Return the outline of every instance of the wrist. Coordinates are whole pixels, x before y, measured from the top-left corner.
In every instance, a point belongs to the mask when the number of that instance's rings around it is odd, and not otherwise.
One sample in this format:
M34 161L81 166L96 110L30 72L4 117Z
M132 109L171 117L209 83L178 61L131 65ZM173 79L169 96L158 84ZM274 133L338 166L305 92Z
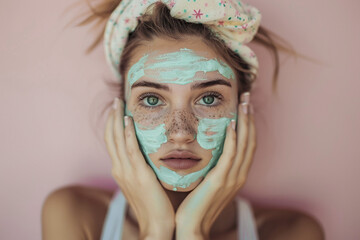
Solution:
M170 240L172 239L175 227L170 225L171 226L166 226L166 223L165 225L155 226L149 226L147 230L143 231L140 231L140 238L138 239L145 240Z
M210 238L207 238L199 234L190 233L182 232L178 232L177 230L176 235L176 240L189 240L187 239L196 240L207 240Z
M197 230L193 228L190 229L185 227L177 226L176 229L176 240L185 240L189 239L196 240L208 240L209 238L199 230Z
M148 233L141 236L140 237L139 239L144 240L171 240L173 236L173 232L169 233L171 232L163 232L161 233Z

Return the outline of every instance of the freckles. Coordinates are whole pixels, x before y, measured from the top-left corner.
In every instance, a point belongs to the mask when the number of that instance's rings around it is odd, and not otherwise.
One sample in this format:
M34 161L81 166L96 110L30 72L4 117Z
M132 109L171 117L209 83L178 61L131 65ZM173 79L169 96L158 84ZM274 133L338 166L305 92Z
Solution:
M213 119L217 119L225 117L229 118L234 117L231 115L235 112L233 111L233 107L229 106L226 105L229 105L225 103L226 106L215 108L210 108L207 110L200 110L198 113L199 116Z
M196 130L199 122L199 119L192 113L187 112L187 111L182 110L180 111L176 111L170 115L171 114L168 114L165 120L165 125L167 126L167 130L168 134L176 133L180 132L188 134L196 134Z
M137 106L133 111L133 115L134 121L138 123L147 127L152 127L157 126L160 124L164 123L164 118L165 120L168 111L166 110L155 111L153 110L146 110L142 107L141 106Z

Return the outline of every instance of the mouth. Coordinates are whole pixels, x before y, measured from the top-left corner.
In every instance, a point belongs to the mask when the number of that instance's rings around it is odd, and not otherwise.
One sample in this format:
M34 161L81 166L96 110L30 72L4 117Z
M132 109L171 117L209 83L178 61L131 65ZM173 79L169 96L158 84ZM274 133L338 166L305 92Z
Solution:
M199 163L201 159L194 154L188 151L181 150L177 150L171 152L167 155L159 159L166 165L171 168L175 170L178 169L178 170L185 169L189 169L193 167Z

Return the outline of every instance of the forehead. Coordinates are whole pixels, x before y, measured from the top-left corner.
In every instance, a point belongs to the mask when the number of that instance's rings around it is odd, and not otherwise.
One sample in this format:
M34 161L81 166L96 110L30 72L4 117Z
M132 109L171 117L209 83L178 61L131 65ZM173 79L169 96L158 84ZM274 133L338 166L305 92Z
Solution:
M145 75L152 80L151 75L155 79L160 79L165 80L165 78L171 79L180 76L184 79L191 80L190 76L195 72L202 72L202 78L204 78L204 72L210 72L208 75L215 74L211 72L218 71L219 73L227 78L234 78L234 72L216 52L208 46L199 37L192 37L179 41L156 38L152 42L147 42L143 45L137 47L134 51L128 66L125 78L127 83L130 82L130 85L141 77L141 75ZM192 79L193 80L202 80L200 79ZM191 69L191 73L187 70Z
M145 42L141 45L135 48L132 55L131 59L129 63L129 68L134 64L139 61L142 56L153 53L158 54L162 54L179 51L180 49L185 48L190 49L195 52L197 55L209 58L213 58L218 57L214 50L208 46L203 42L201 38L197 37L189 37L179 40L168 39L160 38L155 38L149 42Z

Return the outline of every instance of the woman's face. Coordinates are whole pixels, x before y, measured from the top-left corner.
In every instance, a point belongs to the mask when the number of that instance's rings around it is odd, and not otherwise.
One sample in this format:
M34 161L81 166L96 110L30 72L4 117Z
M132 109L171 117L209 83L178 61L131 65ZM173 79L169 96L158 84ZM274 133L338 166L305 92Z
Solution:
M237 95L238 86L233 69L217 56L212 49L195 36L186 40L176 41L157 38L145 45L137 47L133 55L125 77L125 87L126 115L132 116L134 120L136 133L142 151L147 161L154 171L164 188L175 191L192 191L216 164L221 154L225 136L226 128L232 119L236 119L238 102Z

